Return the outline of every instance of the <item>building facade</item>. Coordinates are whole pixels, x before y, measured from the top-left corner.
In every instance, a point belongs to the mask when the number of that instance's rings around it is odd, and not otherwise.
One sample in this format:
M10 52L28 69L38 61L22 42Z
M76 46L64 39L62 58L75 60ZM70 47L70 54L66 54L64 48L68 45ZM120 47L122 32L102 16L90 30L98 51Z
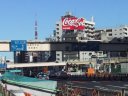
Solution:
M17 52L14 54L16 63L17 62L48 62L52 61L57 62L79 61L87 61L91 59L91 58L95 58L106 57L109 52L111 52L112 56L118 56L120 49L118 45L119 44L109 44L110 41L114 40L114 38L121 39L128 39L128 26L123 26L115 28L111 28L101 29L95 30L95 23L92 16L91 21L88 21L84 18L79 18L75 16L74 16L69 12L67 12L63 17L62 15L60 20L56 22L55 26L55 30L53 31L53 35L48 38L47 37L46 43L41 41L42 42L34 41L28 42L27 47L27 49L30 51L24 52ZM126 53L128 49L125 47L123 48L126 48L121 52L125 53L124 52ZM102 44L102 42L107 42L107 44ZM120 46L124 46L127 44L124 44ZM22 59L17 59L20 58ZM54 44L55 42L55 46ZM110 47L111 45L111 49Z
M127 41L128 41L128 26L124 25L125 26L121 26L114 28L108 28L95 30L96 35L97 33L97 38L99 36L98 40L99 39L100 39L104 42L109 42L110 41L117 40L117 42L122 41L120 40Z
M68 12L63 16L62 15L61 20L57 21L55 27L56 25L54 32L54 37L53 41L60 42L87 42L89 40L93 40L95 39L95 35L94 31L95 29L94 27L95 23L93 19L93 16L90 21L88 21L84 18L79 18L75 16L74 16L69 12ZM71 61L80 60L78 59L83 58L81 54L81 52L71 51L73 52L65 51L56 51L56 61L58 62L67 61ZM68 46L67 49L68 51ZM89 58L88 56L87 58Z
M84 18L79 18L75 16L74 16L69 12L68 12L63 16L61 16L61 20L57 21L55 27L55 31L54 29L52 40L51 39L47 39L47 40L60 42L64 41L65 42L86 42L88 40L93 40L95 39L95 35L94 31L95 29L94 27L95 23L93 19L93 16L90 21L88 21Z

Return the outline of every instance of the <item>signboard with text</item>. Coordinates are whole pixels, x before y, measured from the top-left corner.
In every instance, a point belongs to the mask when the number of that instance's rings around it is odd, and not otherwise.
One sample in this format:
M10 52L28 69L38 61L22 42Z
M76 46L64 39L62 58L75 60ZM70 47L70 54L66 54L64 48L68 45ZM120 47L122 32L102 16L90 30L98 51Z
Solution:
M7 64L0 63L0 68L7 68Z
M84 22L85 24L85 19L83 18L69 17L64 17L66 18L62 18L62 30L75 30L75 29L77 30L81 30L85 29L85 25Z
M12 48L9 50L14 51L26 51L27 49L27 41L25 40L11 40L10 48Z

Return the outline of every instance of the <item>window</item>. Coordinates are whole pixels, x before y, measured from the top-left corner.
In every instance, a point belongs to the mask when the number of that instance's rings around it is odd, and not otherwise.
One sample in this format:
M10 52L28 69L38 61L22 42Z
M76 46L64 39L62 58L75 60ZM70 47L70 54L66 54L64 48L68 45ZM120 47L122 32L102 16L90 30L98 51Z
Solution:
M103 55L102 54L102 52L99 52L99 56Z
M59 28L55 28L58 30L59 30Z
M55 32L58 34L59 34L59 32Z
M57 60L60 60L60 58L57 58Z
M126 31L127 31L127 28L122 28Z
M112 29L107 29L106 32L112 32Z
M93 53L89 53L89 56L93 55L91 54Z
M60 56L60 54L57 54L57 56Z
M127 35L127 33L123 33L126 35Z
M55 24L58 26L59 26L59 24Z
M107 35L112 36L112 33L110 33Z

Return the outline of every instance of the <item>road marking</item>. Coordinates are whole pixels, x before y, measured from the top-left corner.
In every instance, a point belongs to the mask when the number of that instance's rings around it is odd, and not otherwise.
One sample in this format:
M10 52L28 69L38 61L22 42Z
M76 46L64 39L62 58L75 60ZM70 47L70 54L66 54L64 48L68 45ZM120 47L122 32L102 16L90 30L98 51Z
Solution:
M100 82L95 81L91 81L95 83L99 83Z

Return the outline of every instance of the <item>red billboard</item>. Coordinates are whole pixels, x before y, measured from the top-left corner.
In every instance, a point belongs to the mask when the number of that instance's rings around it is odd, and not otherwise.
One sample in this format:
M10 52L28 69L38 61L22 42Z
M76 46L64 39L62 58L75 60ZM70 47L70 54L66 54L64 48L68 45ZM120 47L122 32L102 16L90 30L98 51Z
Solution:
M85 25L84 22L85 22L84 18L68 17L64 18L62 18L62 30L75 30L73 29L81 30L85 29Z

